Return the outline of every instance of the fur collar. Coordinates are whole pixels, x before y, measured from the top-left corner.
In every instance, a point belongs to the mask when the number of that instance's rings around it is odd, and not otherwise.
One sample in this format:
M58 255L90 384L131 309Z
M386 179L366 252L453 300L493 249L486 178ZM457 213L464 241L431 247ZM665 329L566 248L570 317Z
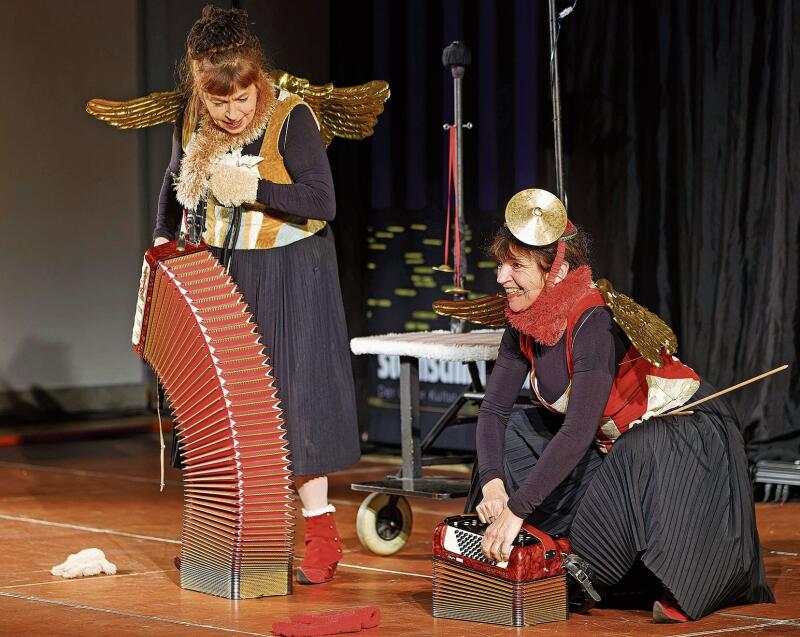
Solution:
M250 123L239 133L231 135L214 124L205 108L202 109L196 133L188 145L181 161L179 174L175 180L176 198L183 207L191 210L196 209L200 202L206 198L209 179L213 168L226 153L245 146L259 138L266 128L278 100L274 95L271 86L265 77L260 81L254 116Z
M585 265L570 271L562 281L554 286L545 289L529 308L519 312L513 312L506 306L505 315L511 326L519 331L532 337L541 344L551 346L556 344L565 331L567 316L571 308L592 288L592 273L590 267Z

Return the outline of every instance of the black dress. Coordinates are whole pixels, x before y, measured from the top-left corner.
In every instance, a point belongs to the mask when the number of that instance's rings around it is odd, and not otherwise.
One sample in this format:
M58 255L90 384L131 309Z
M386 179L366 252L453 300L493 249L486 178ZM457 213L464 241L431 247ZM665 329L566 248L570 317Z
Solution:
M724 400L715 400L694 409L694 415L653 419L628 431L616 442L591 481L577 509L569 534L574 551L589 560L598 579L609 586L618 583L638 560L666 586L689 618L698 619L721 607L741 603L775 602L766 580L754 512L753 499L744 446L737 419ZM695 396L696 400L716 391L704 382Z
M621 435L608 454L600 454L591 442L599 420L594 415L584 421L572 411L590 410L592 402L604 406L608 396L608 380L629 343L606 309L590 317L573 343L574 361L586 360L582 373L595 374L584 396L577 396L577 382L573 386L566 418L541 409L511 410L511 401L530 369L513 330L506 330L495 371L489 381L479 421L478 448L482 484L501 476L511 497L509 508L546 532L568 534L575 553L588 561L597 581L611 589L636 567L644 566L669 590L687 615L695 619L734 603L775 601L766 581L755 520L753 499L744 447L737 420L725 401L716 399L694 409L694 415L649 419ZM536 346L536 377L544 400L555 402L568 384L564 337L552 347ZM694 399L714 393L708 384L703 382ZM481 455L503 459L500 467L481 461ZM553 484L549 476L560 471L566 476ZM492 446L503 444L502 456ZM605 351L608 359L597 355L598 350ZM564 445L565 431L570 438Z
M268 249L235 250L232 257L230 271L254 316L275 377L286 426L294 474L304 476L318 475L340 470L358 461L360 455L354 386L332 229L327 226L315 234L290 244ZM271 208L307 217L332 220L335 214L335 201L328 163L318 129L308 109L304 106L294 108L280 135L280 148L285 164L295 184L279 185L261 180L257 199ZM173 152L162 186L154 237L174 238L180 223L181 211L172 187L173 175L178 173L182 153L178 123L173 139ZM263 135L243 149L244 154L258 155ZM218 259L222 249L212 248Z

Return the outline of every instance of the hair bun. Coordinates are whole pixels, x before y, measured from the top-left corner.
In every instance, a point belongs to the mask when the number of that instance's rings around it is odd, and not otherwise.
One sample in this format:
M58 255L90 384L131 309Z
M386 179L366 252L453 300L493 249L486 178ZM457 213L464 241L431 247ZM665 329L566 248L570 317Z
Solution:
M187 37L187 49L192 57L214 53L230 49L253 44L255 38L250 31L248 15L245 10L235 9L226 9L210 4L204 7L200 18L194 23Z

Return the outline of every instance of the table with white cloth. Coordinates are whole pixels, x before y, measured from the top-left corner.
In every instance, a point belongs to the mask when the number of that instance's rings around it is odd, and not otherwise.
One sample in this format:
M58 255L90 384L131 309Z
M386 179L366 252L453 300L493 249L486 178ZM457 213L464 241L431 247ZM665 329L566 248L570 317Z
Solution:
M466 402L478 403L484 396L476 361L496 361L503 330L477 330L464 333L454 333L447 331L434 331L385 334L351 339L351 350L354 354L395 355L400 357L400 422L402 457L402 466L398 475L388 475L383 481L365 482L351 485L354 490L443 499L467 495L469 480L440 476L422 477L423 458L422 451L426 445L421 442L420 427L419 380L419 359L429 359L461 362L469 366L472 383L460 398L452 404L425 440L431 440L431 433L435 437Z
M402 463L399 473L385 476L383 480L355 483L351 484L352 490L370 492L359 507L356 524L358 538L364 547L379 555L391 555L403 548L410 535L414 519L406 496L424 497L438 500L468 495L471 480L447 476L422 476L422 465L442 464L455 458L431 458L422 454L448 425L460 422L458 412L467 403L479 405L485 392L478 372L477 361L485 361L490 365L497 357L503 330L479 330L464 333L437 331L385 334L351 339L351 351L355 354L394 355L400 358L400 419ZM462 362L468 366L471 383L449 407L425 438L421 441L419 386L419 359Z

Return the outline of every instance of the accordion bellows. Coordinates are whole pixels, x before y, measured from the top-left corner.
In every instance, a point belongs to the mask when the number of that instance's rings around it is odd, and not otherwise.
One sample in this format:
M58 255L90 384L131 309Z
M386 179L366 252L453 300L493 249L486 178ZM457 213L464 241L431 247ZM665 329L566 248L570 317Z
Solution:
M184 504L182 528L180 587L235 599L290 594L294 515L287 446L277 391L250 313L230 276L204 246L186 245L185 250L178 250L174 241L146 251L132 339L135 350L152 366L165 390L173 410L184 467Z
M514 543L508 563L496 563L484 558L480 549L482 535L488 525L482 523L474 516L453 516L438 525L434 534L433 547L433 613L434 617L516 626L526 626L568 619L568 609L565 572L561 566L564 553L570 552L567 540L555 540L526 524Z

